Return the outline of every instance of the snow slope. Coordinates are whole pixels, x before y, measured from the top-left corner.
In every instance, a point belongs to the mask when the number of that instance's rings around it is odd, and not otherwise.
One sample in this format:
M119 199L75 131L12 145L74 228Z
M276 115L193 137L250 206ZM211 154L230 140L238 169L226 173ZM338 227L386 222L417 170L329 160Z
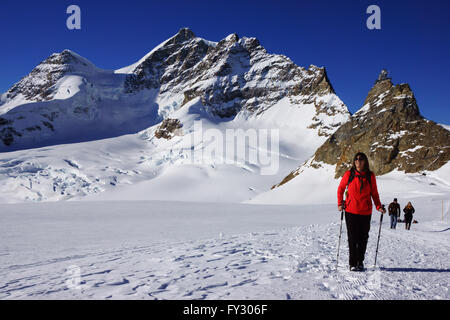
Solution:
M168 141L163 139L159 140L154 137L155 126L135 134L106 139L73 144L65 144L0 154L0 202L45 201L64 200L89 196L87 200L106 200L110 199L137 200L170 200L236 202L247 200L264 191L284 177L292 168L312 155L316 147L325 141L325 137L318 136L315 131L307 128L307 124L300 116L308 106L302 106L302 113L298 113L298 118L293 117L298 107L280 103L274 106L273 111L249 118L237 117L231 121L219 122L216 118L206 116L197 99L171 114L175 118L182 119L183 127L183 134ZM276 146L259 140L236 140L236 147L255 151L260 155L265 151L269 161L267 166L260 159L252 160L247 153L236 153L233 159L230 154L216 154L208 151L211 146L211 140L205 135L213 129L224 138L223 142L224 148L228 142L232 147L234 140L225 139L227 130L254 131L276 129L279 135L279 142ZM274 115L288 108L292 109L290 122ZM262 170L273 165L275 170L269 174L263 174ZM201 120L201 127L195 127L197 122Z
M337 190L340 180L335 178L335 166L320 163L321 168L315 168L310 166L311 160L301 167L299 175L285 184L276 188L258 195L246 202L256 204L302 204L337 203ZM422 201L427 198L440 199L445 199L450 198L450 164L448 163L436 171L426 171L421 173L407 174L397 170L381 176L377 176L377 185L381 202L387 204L391 202L394 197L398 198L400 203L405 203L412 200Z
M417 223L407 232L400 223L397 230L389 230L387 216L383 224L377 268L373 270L373 263L379 219L377 213L373 219L366 259L367 273L349 273L346 266L348 250L344 234L338 272L335 270L339 217L334 205L284 206L143 201L69 202L3 205L0 217L0 299L439 299L448 299L450 263L448 255L450 240L448 209L450 202L446 202L447 216L440 222L441 201L424 200L415 204Z
M289 126L280 127L280 141L279 150L272 150L270 156L279 161L279 170L272 175L261 175L262 164L249 162L246 158L239 158L232 164L223 163L223 157L216 157L207 153L207 141L194 142L194 122L197 116L194 103L181 118L185 119L186 127L193 131L169 141L153 139L154 127L139 134L75 144L60 145L0 154L0 202L7 203L27 201L52 201L73 199L94 201L107 200L152 200L230 202L248 201L255 204L306 204L335 203L338 180L334 179L334 167L325 165L319 170L308 168L299 176L281 187L271 190L271 186L280 182L294 167L312 155L315 147L321 143L321 139L298 130L295 135ZM434 172L427 172L426 176L419 174L406 174L396 171L377 178L381 200L388 204L396 196L402 203L411 199L429 197L448 197L450 190L449 164ZM213 122L203 121L203 129L214 128L225 134L226 129L266 128L264 119L258 119L248 123L236 119L219 125ZM297 142L300 138L307 143L299 147ZM262 146L252 144L250 148L256 149ZM201 159L196 164L193 159Z

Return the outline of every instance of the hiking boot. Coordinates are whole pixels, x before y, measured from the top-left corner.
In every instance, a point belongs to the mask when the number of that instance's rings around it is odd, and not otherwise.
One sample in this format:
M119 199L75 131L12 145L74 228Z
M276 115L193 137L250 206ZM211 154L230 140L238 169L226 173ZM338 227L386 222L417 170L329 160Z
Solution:
M350 266L350 271L357 271L357 268L354 266Z
M357 268L356 266L357 271L365 271L365 268L363 263L361 261L359 264L358 262Z

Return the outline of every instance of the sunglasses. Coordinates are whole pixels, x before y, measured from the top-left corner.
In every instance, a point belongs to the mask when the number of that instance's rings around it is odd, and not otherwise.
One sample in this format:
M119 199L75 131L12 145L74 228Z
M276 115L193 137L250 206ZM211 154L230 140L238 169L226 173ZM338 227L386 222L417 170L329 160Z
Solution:
M366 159L362 157L358 157L354 159L356 160L354 161L363 161Z

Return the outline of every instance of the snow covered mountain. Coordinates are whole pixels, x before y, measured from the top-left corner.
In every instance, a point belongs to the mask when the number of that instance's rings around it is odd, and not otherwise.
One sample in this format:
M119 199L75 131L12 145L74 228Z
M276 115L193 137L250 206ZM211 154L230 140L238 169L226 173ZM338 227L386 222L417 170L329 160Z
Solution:
M125 76L116 74L112 71L100 70L87 60L72 51L66 50L61 53L52 55L40 64L28 75L16 84L2 96L2 102L0 106L0 140L0 151L8 151L33 148L64 143L69 143L94 140L139 131L156 122L153 109L148 107L148 101L141 97L133 97L124 100L122 89Z
M69 50L52 55L3 95L0 100L0 201L9 202L75 199L98 200L169 200L234 202L247 201L277 203L323 202L334 197L329 180L336 181L348 167L348 160L357 150L364 150L372 159L372 169L379 175L386 174L387 180L402 179L420 181L430 187L429 193L440 194L448 188L447 164L449 159L450 138L448 128L421 117L413 92L407 84L394 85L386 73L382 73L371 90L362 108L352 116L334 91L324 68L311 66L307 69L296 65L286 56L267 53L256 38L238 37L235 33L216 43L198 37L189 29L183 28L175 35L157 46L135 64L113 71L101 70L84 58ZM318 198L297 196L303 185L306 194L316 187L321 190ZM263 174L267 167L276 168L271 174ZM270 192L266 192L272 185L283 186ZM226 153L211 147L220 145ZM440 167L445 176L435 174ZM298 182L284 184L294 178ZM272 129L277 129L276 136L272 136ZM398 171L413 174L408 177ZM411 183L411 193L417 187ZM297 170L291 170L304 162Z
M307 69L296 65L288 57L268 53L255 38L241 38L233 34L216 43L196 37L191 30L185 28L155 48L135 64L113 71L101 70L74 52L67 50L49 57L0 98L0 177L3 201L13 202L26 200L37 201L68 199L110 190L105 197L120 198L223 201L240 201L249 199L284 177L297 163L307 160L323 142L351 117L347 108L335 93L324 68L311 66ZM270 150L260 139L236 142L236 147L267 153L279 161L279 169L272 175L262 175L263 164L244 155L211 153L211 139L226 135L229 130L254 133L277 128L279 136L279 145ZM224 139L223 144L228 145L230 141Z
M386 196L406 194L410 197L423 196L450 197L450 151L450 132L446 127L425 119L420 114L415 97L408 84L394 85L384 69L370 91L361 109L354 114L348 122L343 125L324 142L310 159L288 175L270 191L252 200L257 203L301 203L322 202L335 203L338 179L350 168L354 153L361 151L367 154L370 160L371 169L376 175L380 175L381 192ZM295 194L308 194L307 198L295 196ZM314 190L320 193L319 197L312 196Z
M255 38L239 38L233 34L216 44L196 37L190 29L181 29L178 34L159 45L136 64L112 72L98 69L92 63L73 52L68 50L52 55L2 96L0 109L2 129L0 135L2 141L1 152L71 142L86 141L138 132L161 121L171 113L197 97L201 99L202 107L208 114L222 118L231 118L239 114L245 117L260 115L278 103L297 106L292 112L299 114L291 120L296 121L307 113L311 113L306 121L319 135L328 136L349 118L347 108L335 94L324 69L312 66L308 69L296 66L288 57L268 54ZM289 107L285 107L284 113L291 112Z

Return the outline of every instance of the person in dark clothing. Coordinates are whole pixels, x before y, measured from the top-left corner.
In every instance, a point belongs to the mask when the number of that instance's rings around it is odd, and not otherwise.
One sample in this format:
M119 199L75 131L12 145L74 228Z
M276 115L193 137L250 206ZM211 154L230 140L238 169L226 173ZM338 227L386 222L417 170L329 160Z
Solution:
M381 204L378 193L375 175L370 170L368 158L364 153L357 153L354 158L351 170L347 171L344 175L339 185L337 193L338 201L338 211L345 210L345 219L347 227L349 250L349 263L351 271L364 271L364 260L369 234L372 211L372 198L376 206L376 209L384 214L385 211ZM343 200L344 192L346 193L345 203Z
M414 212L415 214L415 210L410 201L408 203L404 209L403 210L405 214L405 226L406 230L410 230L411 224L413 217Z
M388 209L390 218L391 218L391 229L396 229L397 221L401 214L400 204L398 204L397 199L398 198L394 198L394 201L389 205Z

